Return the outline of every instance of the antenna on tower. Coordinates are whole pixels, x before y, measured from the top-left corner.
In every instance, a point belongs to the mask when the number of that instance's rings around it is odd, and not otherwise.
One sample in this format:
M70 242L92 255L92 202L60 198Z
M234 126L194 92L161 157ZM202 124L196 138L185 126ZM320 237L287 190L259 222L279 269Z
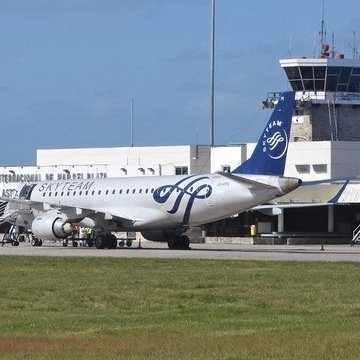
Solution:
M357 50L356 35L356 31L353 31L353 44L352 48L353 54L353 59L356 59L357 57Z
M332 36L331 51L331 58L334 59L335 57L336 50L335 49L335 36L334 32L332 32Z
M292 41L292 36L290 33L289 45L289 49L288 53L290 58L292 57L292 46L293 48Z
M321 30L319 34L320 34L320 42L321 50L320 57L323 58L327 58L329 55L329 44L327 44L326 37L325 18L325 0L322 0L322 13Z
M322 19L321 23L320 40L322 46L325 42L326 44L326 36L325 19L325 0L322 0Z

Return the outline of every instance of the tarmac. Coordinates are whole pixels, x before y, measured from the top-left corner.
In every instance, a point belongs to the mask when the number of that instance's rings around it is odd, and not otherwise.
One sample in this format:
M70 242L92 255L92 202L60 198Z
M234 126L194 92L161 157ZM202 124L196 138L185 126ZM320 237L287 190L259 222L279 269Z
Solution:
M250 260L273 261L315 261L338 262L360 262L360 245L351 246L349 245L317 245L251 245L229 244L191 244L191 249L187 250L169 250L166 243L142 241L140 249L137 240L133 243L132 247L117 248L112 250L106 249L101 250L94 248L89 248L84 246L72 247L73 246L63 247L61 242L55 242L45 241L41 247L34 247L27 243L22 242L19 246L12 246L10 243L0 247L0 255L21 256L86 257L140 258L185 259L207 259L230 260Z

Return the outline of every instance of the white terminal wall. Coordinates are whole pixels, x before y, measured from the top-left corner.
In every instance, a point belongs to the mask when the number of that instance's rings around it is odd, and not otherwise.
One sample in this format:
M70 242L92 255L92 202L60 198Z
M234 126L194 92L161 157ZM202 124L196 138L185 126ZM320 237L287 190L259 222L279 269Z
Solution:
M89 148L67 149L45 149L37 150L37 166L60 165L69 165L67 164L77 165L108 164L124 166L128 165L139 166L146 164L160 162L164 164L182 161L189 162L185 155L189 152L189 146L168 146L163 147L125 147L103 148Z
M176 167L187 167L192 173L197 172L209 172L210 168L210 146L193 146L186 145L182 146L127 147L105 148L53 149L37 150L37 165L41 167L46 166L68 166L69 164L74 167L83 166L104 166L107 168L108 176L118 176L122 174L135 176L144 175L174 175Z
M355 176L360 174L360 142L338 141L340 142L328 141L314 141L310 142L293 142L289 143L289 147L285 170L285 175L298 177L305 181L344 177L347 176ZM247 158L251 155L256 144L248 144L247 149ZM304 171L308 168L308 172Z
M224 166L229 166L231 171L233 170L246 160L247 153L246 148L248 147L244 144L239 145L235 145L214 147L211 150L211 172L222 171Z
M246 145L217 146L212 148L208 146L165 146L143 147L96 148L80 149L61 149L37 150L37 166L42 167L65 167L71 165L74 171L78 170L82 167L93 167L95 172L107 172L109 177L122 175L121 168L128 169L127 175L172 175L176 166L187 166L190 173L221 171L224 166L230 166L231 171L250 157L256 144L250 143ZM360 142L348 142L316 141L312 142L290 142L285 171L285 175L299 177L304 180L316 180L348 176L355 176L360 174ZM145 173L139 172L139 169L143 169Z
M37 164L39 167L50 166L65 167L70 165L75 168L82 166L102 167L102 171L104 166L109 170L113 167L115 172L123 168L127 170L132 169L135 171L128 171L127 175L142 175L137 171L140 166L147 171L150 166L156 169L156 175L173 175L175 167L184 166L188 167L190 173L206 173L210 172L221 171L224 166L230 166L231 171L246 160L246 144L239 145L211 147L207 145L187 146L172 146L138 147L100 148L74 149L55 149L37 150Z

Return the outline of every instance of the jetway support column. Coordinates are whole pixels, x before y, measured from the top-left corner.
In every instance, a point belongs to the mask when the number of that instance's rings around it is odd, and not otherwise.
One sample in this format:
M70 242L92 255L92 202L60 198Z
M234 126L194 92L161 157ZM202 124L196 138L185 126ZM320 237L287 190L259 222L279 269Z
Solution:
M284 232L284 209L279 210L282 212L278 215L278 232Z
M334 205L332 204L328 206L328 232L330 233L334 232Z

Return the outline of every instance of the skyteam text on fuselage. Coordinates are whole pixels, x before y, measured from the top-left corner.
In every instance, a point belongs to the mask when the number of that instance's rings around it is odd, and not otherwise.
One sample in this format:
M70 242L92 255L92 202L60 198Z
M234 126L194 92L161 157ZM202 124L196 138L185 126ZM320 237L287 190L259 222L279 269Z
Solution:
M167 241L170 248L188 249L190 239L184 234L189 226L199 225L222 219L247 210L291 191L299 186L301 182L298 178L283 177L292 115L294 106L294 92L287 92L282 94L259 140L251 158L230 173L216 173L173 176L129 177L99 179L37 182L23 185L16 198L1 198L18 206L15 224L28 226L36 238L50 240L66 238L73 232L76 225L91 227L97 231L96 244L98 248L115 248L118 242L112 231L140 231L145 238L156 241Z

